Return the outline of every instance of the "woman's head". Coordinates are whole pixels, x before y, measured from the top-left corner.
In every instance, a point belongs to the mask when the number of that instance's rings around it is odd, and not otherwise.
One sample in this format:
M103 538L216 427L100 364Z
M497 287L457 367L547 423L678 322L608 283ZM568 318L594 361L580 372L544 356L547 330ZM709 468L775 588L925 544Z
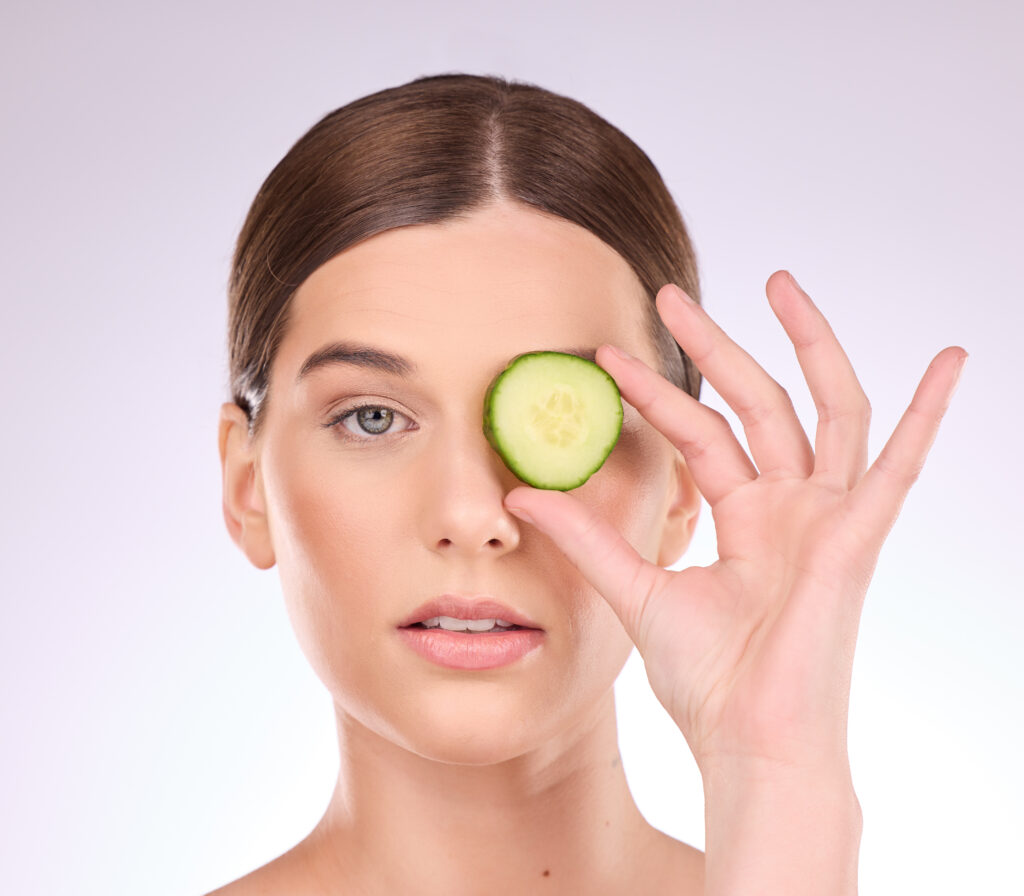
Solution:
M485 76L445 75L423 78L358 99L326 116L296 143L263 184L248 215L237 244L230 285L229 344L232 398L247 413L254 436L259 434L269 393L269 372L288 323L290 302L297 287L328 259L374 235L399 227L453 220L500 199L518 202L577 224L604 241L629 263L648 295L647 322L665 376L697 397L700 376L659 322L652 298L663 284L673 281L699 302L699 284L694 253L681 216L653 163L627 136L580 103L532 85Z
M652 337L650 295L665 280L696 288L670 265L666 244L642 257L645 275L612 244L645 248L639 233L666 208L647 209L607 161L611 153L587 126L571 139L551 133L570 115L525 115L529 125L508 126L501 85L481 78L421 81L424 90L466 92L463 101L434 113L450 123L434 122L414 84L351 105L370 104L341 129L299 142L262 189L240 240L232 309L232 360L237 401L224 406L220 433L226 524L256 567L278 566L289 613L300 643L344 718L418 755L461 764L492 764L578 732L609 707L610 689L632 645L611 609L548 539L507 512L503 497L519 483L494 452L482 431L482 404L488 384L512 356L539 348L590 353L603 343L613 343L655 367L671 366L662 344ZM663 566L676 560L690 538L699 498L677 450L627 405L620 441L601 469L573 494L613 524L644 557ZM437 666L409 648L399 632L415 610L443 595L498 601L543 629L543 645L509 666L468 672ZM602 161L576 184L564 174L573 142ZM556 172L517 180L507 174L512 131L521 168ZM421 147L398 165L384 148L396 141ZM433 168L455 171L448 157L461 155L463 176L431 180ZM477 139L450 134L475 114ZM382 104L387 142L376 136L376 104ZM344 185L339 176L354 168L361 190ZM616 185L610 192L600 185L597 168ZM633 243L614 236L613 225L632 234ZM365 190L371 181L382 191L380 200ZM569 103L578 124L588 115Z

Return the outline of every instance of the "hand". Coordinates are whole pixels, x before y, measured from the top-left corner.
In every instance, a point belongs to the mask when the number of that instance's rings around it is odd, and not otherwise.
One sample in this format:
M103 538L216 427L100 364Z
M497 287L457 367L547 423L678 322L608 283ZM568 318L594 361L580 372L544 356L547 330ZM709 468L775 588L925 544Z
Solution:
M657 308L669 331L743 423L752 458L748 456L723 417L663 379L644 364L603 345L596 357L618 383L623 397L678 448L713 514L720 557L713 565L669 572L644 560L613 527L570 494L519 487L507 494L506 507L547 534L612 606L643 657L653 691L682 730L705 777L709 767L826 769L846 762L846 725L851 669L861 607L881 546L924 462L967 356L961 348L946 348L931 362L909 407L876 462L867 470L868 403L848 360L823 315L787 273L779 271L766 284L767 299L792 342L819 414L813 450L785 391L676 286L667 284L657 295Z

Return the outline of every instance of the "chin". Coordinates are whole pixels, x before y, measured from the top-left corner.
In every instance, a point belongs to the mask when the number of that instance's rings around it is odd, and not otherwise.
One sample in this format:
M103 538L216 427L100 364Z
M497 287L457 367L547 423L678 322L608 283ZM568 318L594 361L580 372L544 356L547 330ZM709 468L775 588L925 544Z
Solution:
M495 689L486 687L473 694L439 693L432 699L422 695L404 705L386 721L387 731L377 730L386 738L401 747L426 759L451 764L471 766L493 765L515 759L543 745L558 729L558 720L552 713L553 701L538 696L527 701L524 695L497 694Z
M430 736L417 740L408 747L423 759L446 764L471 767L481 767L497 765L517 759L529 751L531 746L524 742L498 736L487 736L476 739L465 737L446 738L435 733Z
M514 700L497 701L487 699L467 700L456 701L440 700L423 705L405 729L410 748L420 756L436 761L462 765L478 766L491 765L511 760L540 746L553 720L550 716L550 704L537 703L531 707Z

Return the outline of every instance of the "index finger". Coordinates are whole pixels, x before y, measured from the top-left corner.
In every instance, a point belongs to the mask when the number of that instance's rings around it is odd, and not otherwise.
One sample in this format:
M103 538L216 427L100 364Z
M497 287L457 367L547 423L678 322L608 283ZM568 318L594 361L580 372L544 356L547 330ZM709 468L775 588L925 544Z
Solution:
M563 492L543 490L523 486L512 489L505 498L505 504L509 511L540 530L551 539L583 576L605 599L616 613L630 637L637 643L639 624L646 603L657 581L666 572L644 559L611 524L597 516L577 498Z

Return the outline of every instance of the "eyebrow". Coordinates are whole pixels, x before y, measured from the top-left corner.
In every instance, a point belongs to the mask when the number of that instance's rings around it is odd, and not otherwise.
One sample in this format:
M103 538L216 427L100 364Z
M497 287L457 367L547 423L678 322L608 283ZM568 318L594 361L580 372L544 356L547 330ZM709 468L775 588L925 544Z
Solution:
M349 342L334 342L322 347L308 357L302 366L296 378L296 384L316 370L338 364L348 364L380 371L389 374L405 378L411 377L417 369L413 363L403 357L371 346ZM573 355L591 361L595 361L596 349L592 348L543 349Z
M401 356L369 346L350 342L334 342L319 349L306 359L296 378L297 383L316 370L336 364L349 364L372 369L402 377L408 377L415 373L416 366Z

